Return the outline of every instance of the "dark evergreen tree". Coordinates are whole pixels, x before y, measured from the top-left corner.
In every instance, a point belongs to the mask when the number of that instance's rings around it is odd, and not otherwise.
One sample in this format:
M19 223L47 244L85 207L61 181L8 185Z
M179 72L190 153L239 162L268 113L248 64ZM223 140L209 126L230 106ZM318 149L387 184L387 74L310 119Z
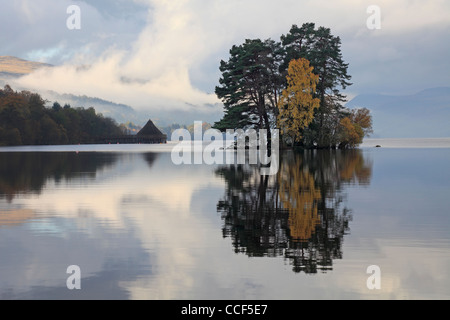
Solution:
M216 87L215 91L218 97L223 101L225 114L222 120L215 123L213 127L220 130L243 128L257 128L270 130L277 112L277 105L283 81L279 71L284 55L280 44L270 39L263 41L259 39L247 40L241 45L232 47L230 51L230 59L226 62L221 60L220 67L223 76L219 81L220 85Z

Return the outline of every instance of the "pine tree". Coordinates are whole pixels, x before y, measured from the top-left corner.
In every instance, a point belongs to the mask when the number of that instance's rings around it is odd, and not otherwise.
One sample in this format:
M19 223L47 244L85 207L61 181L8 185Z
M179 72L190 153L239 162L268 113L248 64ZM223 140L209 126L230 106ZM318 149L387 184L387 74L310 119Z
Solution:
M270 129L274 122L278 110L277 107L283 81L279 71L283 56L283 52L279 43L272 40L261 41L259 38L255 40L246 40L245 43L239 46L233 46L230 52L230 57L227 62L221 61L220 69L222 76L219 81L220 85L216 87L215 91L218 97L223 101L225 114L222 120L214 124L214 128L224 131L225 129L250 128Z

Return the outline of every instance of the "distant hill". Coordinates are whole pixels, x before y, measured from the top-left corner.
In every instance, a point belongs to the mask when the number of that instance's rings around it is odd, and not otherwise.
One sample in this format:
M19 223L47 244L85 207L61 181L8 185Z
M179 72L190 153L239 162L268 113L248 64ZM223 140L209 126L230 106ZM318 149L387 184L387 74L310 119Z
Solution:
M413 138L450 137L450 87L439 87L424 90L412 95L395 96L376 94L362 94L357 96L345 105L350 108L363 107L370 109L373 117L374 138Z
M48 101L48 105L52 105L54 101L60 103L61 105L68 104L75 108L80 107L88 108L93 107L97 113L101 113L104 117L109 117L115 120L119 123L124 123L131 122L141 127L145 125L150 118L149 112L139 112L127 105L115 103L98 98L85 96L79 96L71 94L59 94L53 91L41 92L42 97Z
M40 68L45 67L51 67L51 65L42 63L24 60L16 57L10 56L0 56L0 76L3 78L19 77L30 73Z
M181 110L174 111L164 107L158 108L153 107L153 111L139 111L126 104L120 104L95 97L79 96L69 93L62 94L52 91L40 91L39 94L48 101L50 107L55 101L62 105L69 104L73 107L82 107L86 108L93 107L97 113L102 113L105 117L109 117L115 120L119 123L126 123L131 122L143 128L150 118L159 128L172 125L172 124L189 125L196 121L202 121L212 123L219 120L223 113L222 108L211 105L213 112L207 113L200 111L195 111L195 107L189 108L185 111ZM28 74L42 67L48 67L52 65L42 63L24 60L16 57L8 56L0 56L0 87L9 84L8 80ZM27 90L27 88L14 88L17 90Z
M102 113L105 117L109 117L115 120L119 123L124 123L131 122L139 126L143 127L150 118L158 128L167 127L174 124L186 125L190 125L195 121L200 121L212 123L219 120L223 110L218 109L218 112L207 115L201 112L189 111L183 111L179 110L175 111L164 108L154 111L145 111L137 110L128 105L115 103L98 98L85 96L79 96L71 94L61 94L51 91L41 92L42 97L50 102L47 103L51 105L56 101L62 105L69 104L73 107L93 107L98 113Z

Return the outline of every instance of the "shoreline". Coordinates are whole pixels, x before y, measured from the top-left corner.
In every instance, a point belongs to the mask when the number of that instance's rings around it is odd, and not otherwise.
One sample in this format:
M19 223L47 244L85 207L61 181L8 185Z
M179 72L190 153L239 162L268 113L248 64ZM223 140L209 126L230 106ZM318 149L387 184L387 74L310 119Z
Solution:
M382 148L450 148L450 136L445 138L368 138L364 139L363 143L358 148L375 148L378 144Z
M93 152L124 152L159 151L171 151L169 150L179 142L167 141L167 144L87 144L65 145L50 145L28 146L0 146L0 153L5 152L77 152L84 152L88 151ZM355 149L368 149L380 147L381 148L415 148L419 149L442 148L450 148L450 137L446 138L367 138ZM290 148L285 149L289 150Z

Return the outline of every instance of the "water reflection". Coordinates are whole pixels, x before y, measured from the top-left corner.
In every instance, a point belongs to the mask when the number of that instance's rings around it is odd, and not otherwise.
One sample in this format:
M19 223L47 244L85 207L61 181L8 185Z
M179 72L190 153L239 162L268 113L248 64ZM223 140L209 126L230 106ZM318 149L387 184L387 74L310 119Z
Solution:
M343 185L348 184L369 185L372 172L372 163L366 160L360 150L350 150L346 151L305 151L301 153L288 152L281 158L279 173L275 176L261 176L257 166L243 165L222 166L215 172L226 181L226 194L216 207L224 222L222 231L224 237L230 237L235 252L254 257L268 256L273 257L283 256L292 266L294 272L316 273L320 271L325 271L332 268L333 260L342 258L342 246L344 235L350 231L351 210L344 206L345 195Z
M10 202L17 194L30 193L40 193L47 180L52 179L57 183L77 177L95 179L97 171L113 166L120 155L112 153L86 153L66 152L62 153L56 152L19 152L17 153L0 153L0 199L5 198Z
M128 207L119 205L112 201L117 193L119 199L127 193L118 188L123 185L123 190L128 190L126 179L135 169L144 174L156 161L159 154L151 153L132 154L128 153L25 152L27 153L0 153L0 263L0 299L129 299L130 293L121 283L136 281L141 277L152 275L152 263L155 258L143 245L132 219L119 219ZM75 263L81 267L83 279L82 291L70 291L65 287L66 267ZM137 181L131 180L130 186Z
M445 298L449 296L449 188L450 173L447 169L450 150L400 150L381 148L360 151L283 153L278 176L261 177L258 168L245 166L173 165L170 152L162 152L155 146L123 146L95 152L76 152L78 147L59 153L0 153L0 299L244 299L413 298ZM82 291L71 291L66 288L67 266L77 264L82 270ZM382 268L382 290L368 290L366 268L374 263ZM48 152L47 146L36 150Z

